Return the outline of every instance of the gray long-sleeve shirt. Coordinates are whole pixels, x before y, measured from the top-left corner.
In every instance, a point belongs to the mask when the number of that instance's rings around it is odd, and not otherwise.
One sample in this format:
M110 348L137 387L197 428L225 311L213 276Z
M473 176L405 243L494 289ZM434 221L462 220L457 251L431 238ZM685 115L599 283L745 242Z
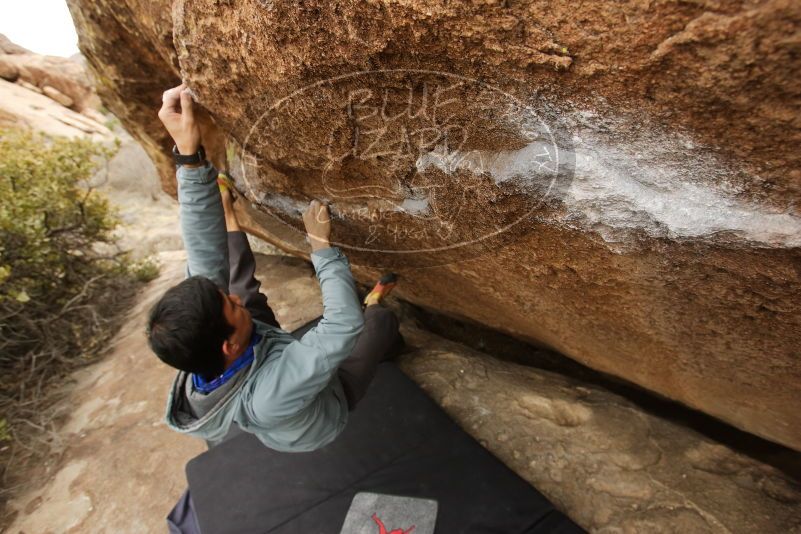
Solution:
M338 248L328 248L313 253L311 259L321 285L324 311L322 320L299 340L295 340L288 332L254 320L254 330L264 337L255 348L254 362L236 378L236 386L227 389L207 412L197 417L187 408L186 389L190 374L179 372L174 382L167 407L167 424L175 430L213 442L221 440L233 424L256 435L264 444L277 450L297 452L315 450L332 441L343 429L347 421L347 402L336 373L338 366L350 353L363 327L363 316L347 260ZM228 286L227 236L219 192L216 182L217 171L209 165L199 168L179 167L177 174L182 233L188 257L187 274L207 276L225 291Z

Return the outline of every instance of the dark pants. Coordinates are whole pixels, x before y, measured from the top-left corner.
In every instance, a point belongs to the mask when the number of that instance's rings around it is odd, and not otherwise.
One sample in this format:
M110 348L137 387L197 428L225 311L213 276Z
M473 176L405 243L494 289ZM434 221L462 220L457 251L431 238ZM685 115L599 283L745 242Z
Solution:
M379 305L373 305L366 308L364 315L365 323L364 328L351 354L339 367L338 374L348 401L349 409L353 410L357 404L363 397L376 372L378 364L394 356L403 345L403 340L399 332L399 324L394 312ZM255 260L245 232L228 232L228 241L230 272L229 293L237 295L255 320L279 327L274 314L267 302L267 298L259 291L261 284L255 277Z

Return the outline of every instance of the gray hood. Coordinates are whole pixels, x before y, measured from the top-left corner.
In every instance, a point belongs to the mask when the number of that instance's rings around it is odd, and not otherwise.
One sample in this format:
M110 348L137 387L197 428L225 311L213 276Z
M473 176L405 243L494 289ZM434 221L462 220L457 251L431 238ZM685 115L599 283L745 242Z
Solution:
M179 371L173 383L167 404L166 421L169 427L179 432L203 439L212 443L220 442L227 435L236 415L240 410L241 399L243 387L266 360L270 359L270 353L275 354L275 344L282 345L293 340L289 334L254 321L254 326L263 339L254 348L254 359L251 365L240 370L234 377L221 387L206 395L193 391L191 373Z

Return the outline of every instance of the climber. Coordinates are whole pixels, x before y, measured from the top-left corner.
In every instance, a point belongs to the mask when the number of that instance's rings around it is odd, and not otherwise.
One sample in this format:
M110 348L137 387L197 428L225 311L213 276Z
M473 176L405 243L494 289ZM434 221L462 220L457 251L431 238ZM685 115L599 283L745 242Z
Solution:
M311 260L320 283L324 311L319 323L297 340L279 326L265 296L259 292L260 282L254 278L255 261L246 236L241 230L234 211L235 190L205 158L190 91L183 85L165 91L159 117L175 143L173 153L176 161L182 235L187 253L187 279L167 291L150 313L147 331L150 347L162 361L179 370L168 401L167 422L172 429L216 444L238 429L255 434L267 447L282 451L311 451L330 443L344 429L348 414L364 395L379 362L391 356L402 343L395 315L380 304L394 285L395 279L383 279L367 297L363 313L346 257L328 242L331 228L328 207L313 199L303 217L311 250Z

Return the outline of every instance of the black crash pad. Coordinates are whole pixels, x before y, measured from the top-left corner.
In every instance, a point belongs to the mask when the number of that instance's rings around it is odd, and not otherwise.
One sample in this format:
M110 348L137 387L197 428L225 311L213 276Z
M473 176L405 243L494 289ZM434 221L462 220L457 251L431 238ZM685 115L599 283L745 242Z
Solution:
M332 444L311 453L281 453L268 449L250 434L240 434L188 462L186 471L200 529L204 534L249 533L338 534L354 495L362 491L433 499L439 502L436 533L570 533L582 531L534 488L499 461L462 430L412 381L392 363L380 365L377 375L366 396L351 415L346 429Z

